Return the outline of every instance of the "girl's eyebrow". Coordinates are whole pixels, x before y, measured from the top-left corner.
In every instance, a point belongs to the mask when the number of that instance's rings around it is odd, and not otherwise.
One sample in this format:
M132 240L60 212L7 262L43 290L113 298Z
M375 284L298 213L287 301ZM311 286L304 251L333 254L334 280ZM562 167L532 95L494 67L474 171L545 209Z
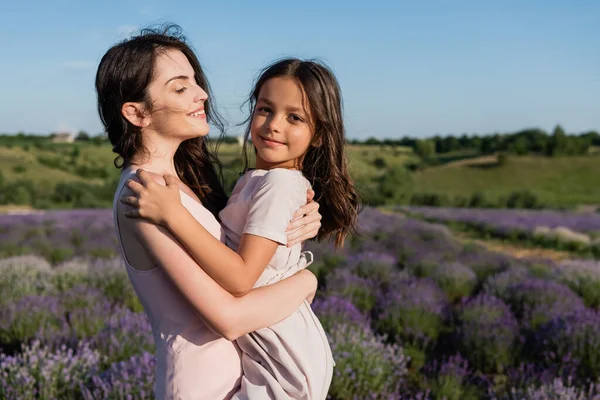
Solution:
M295 107L288 107L286 108L288 111L295 112L305 113L305 110L301 108ZM258 102L262 102L270 106L274 105L273 104L271 101L264 97L260 97L259 99L258 97Z

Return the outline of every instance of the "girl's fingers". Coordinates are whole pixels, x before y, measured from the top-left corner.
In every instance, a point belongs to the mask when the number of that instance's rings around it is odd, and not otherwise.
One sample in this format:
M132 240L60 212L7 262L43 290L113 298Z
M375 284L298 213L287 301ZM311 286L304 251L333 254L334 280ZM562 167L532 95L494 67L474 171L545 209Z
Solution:
M132 196L125 196L121 198L121 202L128 205L135 207L139 207L139 201L138 197Z
M128 179L126 183L126 186L136 194L138 195L144 190L144 186L140 183L131 179Z
M139 169L136 171L136 175L143 184L143 186L148 187L154 183L153 179L149 173L142 169Z
M314 190L310 189L307 192L307 203L310 203L313 199L315 194Z
M174 185L177 186L177 183L178 181L176 177L172 175L164 175L163 178L165 181L166 185L170 187Z
M135 210L129 210L124 212L124 215L129 218L141 218L141 216L138 209L133 209Z

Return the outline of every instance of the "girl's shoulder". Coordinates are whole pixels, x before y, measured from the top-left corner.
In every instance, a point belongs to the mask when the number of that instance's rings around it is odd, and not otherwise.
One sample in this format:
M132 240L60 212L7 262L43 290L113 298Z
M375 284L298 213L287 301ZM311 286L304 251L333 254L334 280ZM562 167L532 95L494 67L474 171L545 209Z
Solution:
M307 190L311 188L309 181L304 176L301 171L282 168L276 168L266 171L262 177L262 186L265 187L276 188L280 191L287 191L290 193L301 193L305 198Z
M260 177L260 181L284 184L292 184L296 185L300 182L304 182L308 183L308 180L303 176L302 172L298 170L294 170L283 168L275 168L268 170L264 170L256 169L248 171L248 174L253 177Z

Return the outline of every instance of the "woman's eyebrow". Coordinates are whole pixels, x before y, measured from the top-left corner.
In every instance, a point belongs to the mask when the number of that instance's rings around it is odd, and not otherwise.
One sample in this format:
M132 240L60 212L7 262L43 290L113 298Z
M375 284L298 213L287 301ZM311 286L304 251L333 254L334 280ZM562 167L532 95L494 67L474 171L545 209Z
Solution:
M189 78L189 76L183 75L179 75L181 76L177 76L173 77L166 81L165 86L169 83L174 80L182 79L183 80L188 80Z

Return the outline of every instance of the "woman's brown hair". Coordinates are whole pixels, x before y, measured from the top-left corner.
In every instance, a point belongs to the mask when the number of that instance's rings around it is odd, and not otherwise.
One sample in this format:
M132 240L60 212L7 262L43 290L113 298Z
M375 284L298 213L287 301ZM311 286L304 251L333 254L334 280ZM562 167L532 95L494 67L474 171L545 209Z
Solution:
M154 70L157 57L163 52L172 49L181 51L186 57L194 70L196 82L209 95L204 104L207 121L223 133L225 124L214 108L214 102L207 79L195 54L186 41L178 25L167 25L157 29L143 29L141 33L115 45L106 52L99 64L95 82L98 112L114 151L118 155L113 162L119 169L131 163L134 157L146 152L142 144L142 133L140 128L130 123L122 114L121 109L125 102L143 102L148 109L152 110L152 102L148 94L148 88L154 78ZM181 143L174 156L175 167L179 178L197 194L204 206L215 215L226 205L227 198L222 185L221 165L213 152L208 148L204 138L200 137L187 140Z
M319 202L322 219L322 226L317 237L319 241L333 236L336 246L342 246L347 235L355 232L360 208L359 197L348 170L345 148L346 142L342 111L342 100L339 85L332 71L321 63L311 60L283 59L265 68L259 76L248 99L250 113L244 139L246 144L250 136L251 121L262 86L270 79L278 77L287 77L295 80L306 98L310 108L311 124L314 134L310 145L302 162L302 173L311 183L315 192L315 200ZM248 166L247 146L244 146L243 155L244 165Z

